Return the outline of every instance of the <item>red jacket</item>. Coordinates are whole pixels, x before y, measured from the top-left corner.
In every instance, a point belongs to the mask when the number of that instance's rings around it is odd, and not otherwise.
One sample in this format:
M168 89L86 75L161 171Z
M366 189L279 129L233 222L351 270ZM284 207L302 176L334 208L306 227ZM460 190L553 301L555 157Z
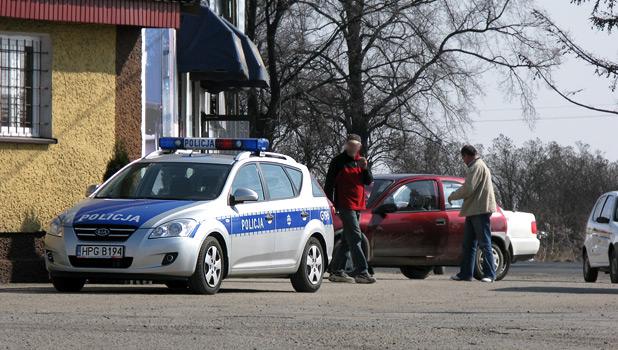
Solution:
M332 201L337 209L365 210L365 185L370 185L373 181L373 177L370 170L361 168L358 164L360 157L358 154L354 157L350 157L347 153L343 152L335 157L330 163L326 178L324 189L328 198Z

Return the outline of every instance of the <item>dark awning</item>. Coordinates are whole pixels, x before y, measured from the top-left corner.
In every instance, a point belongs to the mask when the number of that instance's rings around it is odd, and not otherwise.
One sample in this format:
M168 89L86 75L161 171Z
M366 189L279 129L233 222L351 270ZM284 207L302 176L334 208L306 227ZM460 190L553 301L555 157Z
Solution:
M207 6L202 5L198 15L182 14L181 23L177 38L178 72L183 73L190 73L190 78L195 81L200 81L203 87L212 92L252 87L268 88L269 78L256 46L241 32L226 20L212 12Z

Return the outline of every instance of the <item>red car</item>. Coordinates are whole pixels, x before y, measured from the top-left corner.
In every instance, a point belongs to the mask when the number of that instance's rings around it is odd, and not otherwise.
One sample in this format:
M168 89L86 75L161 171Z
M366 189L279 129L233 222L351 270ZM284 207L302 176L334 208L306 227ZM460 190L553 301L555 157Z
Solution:
M363 247L371 267L398 267L406 277L413 279L425 279L435 267L448 266L458 266L460 262L465 218L458 216L463 201L455 201L450 205L446 200L447 196L463 184L464 178L433 175L394 174L390 175L376 175L373 184L367 187L367 209L362 212L360 226L365 236ZM496 266L496 279L502 279L507 274L511 261L509 250L510 243L507 236L507 221L500 208L491 218L491 226L494 257ZM339 248L340 221L336 220L335 224L336 234L335 250ZM477 278L483 275L478 262L476 274ZM478 261L482 258L478 252L477 257Z

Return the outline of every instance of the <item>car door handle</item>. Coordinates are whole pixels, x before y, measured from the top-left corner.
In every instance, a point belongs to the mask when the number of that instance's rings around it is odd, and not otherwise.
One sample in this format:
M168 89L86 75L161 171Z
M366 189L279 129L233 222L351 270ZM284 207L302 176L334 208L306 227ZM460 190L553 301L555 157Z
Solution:
M275 218L274 217L271 213L267 213L265 217L267 221L271 221Z
M442 226L446 225L446 219L444 219L440 218L442 219L437 219L435 220L435 224L438 226Z
M301 211L300 215L301 215L302 218L307 218L309 215L310 214L306 211Z

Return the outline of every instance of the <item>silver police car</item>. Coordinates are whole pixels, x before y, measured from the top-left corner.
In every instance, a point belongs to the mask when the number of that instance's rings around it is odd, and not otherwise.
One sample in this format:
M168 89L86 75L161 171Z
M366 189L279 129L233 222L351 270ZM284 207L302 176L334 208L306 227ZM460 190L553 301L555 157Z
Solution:
M334 210L305 166L284 155L266 152L268 140L256 139L161 138L159 143L161 150L129 164L74 207L62 213L52 221L45 237L46 265L55 288L64 292L80 292L87 280L145 279L164 282L169 288L190 290L202 294L215 294L219 289L224 278L231 277L289 277L295 290L301 292L316 292L320 287L324 271L332 255ZM234 155L209 154L196 151L213 149L244 151Z

